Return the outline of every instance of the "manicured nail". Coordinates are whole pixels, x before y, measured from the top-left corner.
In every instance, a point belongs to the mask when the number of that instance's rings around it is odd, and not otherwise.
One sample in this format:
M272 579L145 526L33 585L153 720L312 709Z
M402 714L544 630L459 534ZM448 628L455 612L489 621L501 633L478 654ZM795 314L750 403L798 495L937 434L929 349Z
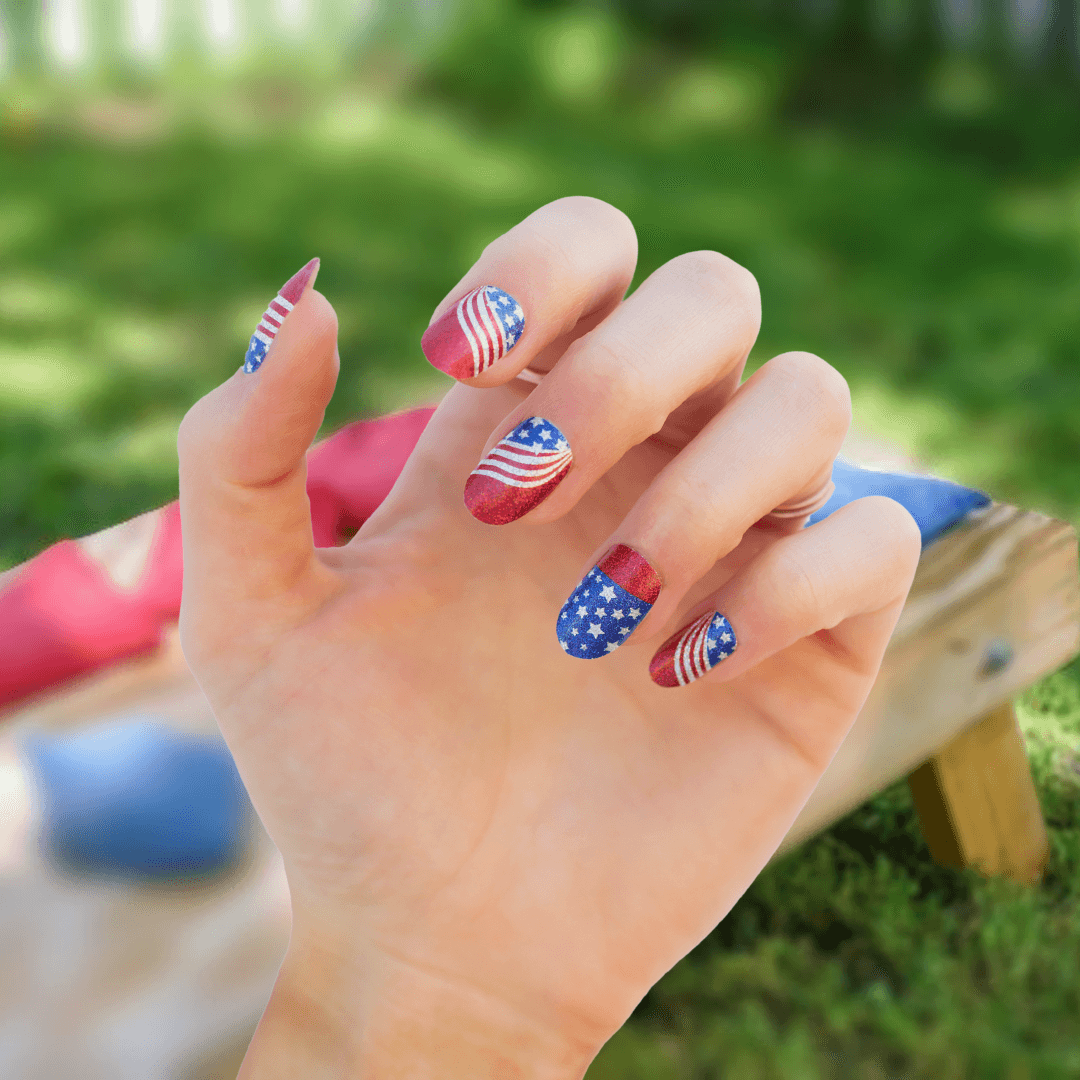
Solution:
M685 685L701 677L732 653L738 645L730 622L719 611L705 614L670 637L654 656L650 664L650 674L654 682L661 686L670 687Z
M497 444L483 459L466 481L463 500L473 516L487 524L504 524L517 520L548 497L570 469L574 458L567 441L555 425L541 417L530 417L520 424Z
M481 286L464 297L424 333L421 344L424 354L433 366L460 380L477 376L509 352L520 338L524 325L524 313L519 303L505 291L493 286Z
M560 644L567 654L582 658L598 658L614 651L647 615L663 586L657 573L645 558L629 546L620 544L614 547L583 579L563 607L557 621L557 632Z
M308 284L313 280L319 268L320 260L316 258L310 261L285 284L267 308L250 340L243 367L244 373L254 373L261 365L269 348L285 318L299 300Z

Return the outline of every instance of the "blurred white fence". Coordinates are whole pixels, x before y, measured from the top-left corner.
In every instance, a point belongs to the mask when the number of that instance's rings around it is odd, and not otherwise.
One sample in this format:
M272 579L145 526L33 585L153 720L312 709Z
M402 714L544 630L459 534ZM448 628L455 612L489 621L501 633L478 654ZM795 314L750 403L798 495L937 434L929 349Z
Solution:
M315 43L331 50L344 51L354 44L378 16L390 16L397 24L414 25L422 37L432 12L442 6L438 0L43 0L0 0L0 71L53 69L75 71L124 63L152 67L177 55L223 62L254 54L270 43L303 49Z
M315 41L342 52L355 45L375 19L389 17L415 41L421 41L452 19L451 11L469 0L35 0L0 0L0 73L18 68L76 70L125 62L153 66L169 55L184 54L221 62L257 52L260 45L272 40L302 48ZM915 26L931 24L943 50L992 47L1013 58L1019 66L1036 66L1055 53L1077 57L1079 0L714 0L716 7L801 22L818 35L858 22L884 43L902 45Z

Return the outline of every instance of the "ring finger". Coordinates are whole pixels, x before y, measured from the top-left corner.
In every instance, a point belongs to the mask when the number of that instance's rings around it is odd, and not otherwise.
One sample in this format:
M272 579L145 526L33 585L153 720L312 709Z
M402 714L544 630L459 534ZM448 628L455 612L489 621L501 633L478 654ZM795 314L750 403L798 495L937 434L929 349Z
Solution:
M669 622L690 591L719 560L737 547L748 529L780 505L808 497L829 480L833 462L850 424L850 400L845 379L822 359L805 353L788 353L769 361L741 386L728 403L656 477L617 528L595 552L599 557L571 594L557 617L558 642L567 654L592 660L615 650L641 625L640 641Z

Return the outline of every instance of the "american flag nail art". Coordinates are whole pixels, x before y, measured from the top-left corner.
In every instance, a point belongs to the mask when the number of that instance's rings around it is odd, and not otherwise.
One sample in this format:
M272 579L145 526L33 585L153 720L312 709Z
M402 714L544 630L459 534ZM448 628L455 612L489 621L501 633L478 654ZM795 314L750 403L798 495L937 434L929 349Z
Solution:
M530 417L517 426L488 453L468 478L464 491L465 504L475 518L489 524L505 524L518 519L545 499L569 471L573 458L568 442L556 426L541 417Z
M599 658L615 650L648 614L661 589L660 577L646 559L629 546L620 544L614 547L583 579L562 608L556 626L560 645L568 655L583 658Z
M285 318L299 300L308 284L318 271L320 260L316 258L310 261L285 284L267 308L250 340L243 367L244 373L253 373L260 367L270 346Z
M656 654L650 664L650 676L660 686L671 687L685 685L701 677L732 653L738 645L732 626L724 616L715 611L704 615L669 638Z
M464 297L423 334L421 344L422 350L432 365L457 379L466 379L480 374L510 351L520 338L524 325L524 313L519 303L506 292L494 286L481 286Z

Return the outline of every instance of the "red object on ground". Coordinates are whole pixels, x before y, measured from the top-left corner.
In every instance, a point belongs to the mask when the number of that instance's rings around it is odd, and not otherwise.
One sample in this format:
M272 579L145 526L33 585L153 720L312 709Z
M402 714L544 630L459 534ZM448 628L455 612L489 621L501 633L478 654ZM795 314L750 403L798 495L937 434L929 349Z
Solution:
M317 547L337 546L366 520L387 496L434 411L430 406L371 420L353 422L309 451L307 489L311 503L314 542Z
M59 541L25 564L0 593L0 707L79 675L158 648L164 628L179 615L182 584L182 552L179 507L175 501L163 509L140 582L131 590L122 589L72 540ZM366 520L388 494L435 409L423 408L368 421L355 421L312 449L308 457L308 485L316 547L337 545Z

